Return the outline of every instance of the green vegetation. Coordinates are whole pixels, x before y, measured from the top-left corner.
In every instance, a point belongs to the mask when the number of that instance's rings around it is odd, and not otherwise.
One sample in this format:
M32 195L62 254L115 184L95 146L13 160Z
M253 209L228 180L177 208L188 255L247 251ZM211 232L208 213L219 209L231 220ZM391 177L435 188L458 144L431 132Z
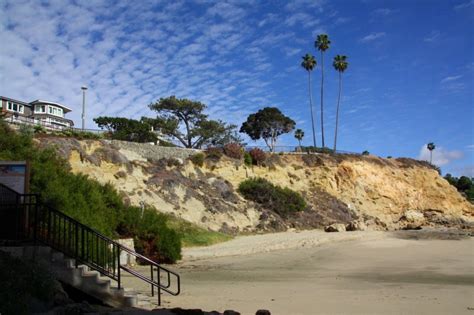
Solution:
M288 188L283 188L274 185L265 179L261 178L251 178L240 183L238 190L247 200L251 200L260 204L265 208L273 211L277 213L282 217L286 217L295 212L304 210L307 205L302 196L298 193Z
M38 149L33 144L31 135L26 132L17 133L9 128L4 122L0 120L0 160L28 160L31 164L31 175L30 188L31 192L40 194L43 202L50 206L59 210L109 237L133 236L138 240L138 247L147 248L147 253L171 262L180 258L180 246L179 235L166 227L166 218L151 210L146 211L147 215L139 229L129 218L137 213L138 209L134 207L128 207L123 204L121 197L111 185L103 185L83 175L76 175L70 172L68 165L65 161L59 158L52 149Z
M189 158L194 165L201 167L204 165L205 155L202 153L198 153L189 157Z
M313 110L312 91L311 86L312 88L311 81L311 73L316 66L317 65L317 61L315 59L312 55L307 53L306 55L302 57L303 61L302 61L301 65L308 73L308 85L309 101L311 117L312 128L313 142L313 146L316 147L315 125L314 120ZM301 143L300 146L301 148Z
M170 216L167 222L169 227L178 232L182 236L181 241L182 247L207 246L226 241L232 239L232 236L222 233L206 230L186 221Z
M118 117L104 117L98 117L93 119L99 128L108 130L112 139L127 141L138 142L144 143L145 142L156 142L157 138L156 134L152 130L152 126L147 120L143 119L139 121L131 119Z
M324 99L323 95L324 89L324 53L329 47L331 43L327 34L318 34L314 44L317 49L321 52L321 102L320 100L321 108L321 120L322 142L322 147L325 147L324 124L324 114L323 107L324 109L323 103Z
M337 72L338 70L339 76L339 89L337 106L336 115L335 135L334 140L334 152L336 152L337 136L338 127L339 113L340 102L342 87L342 73L346 70L348 66L348 62L346 61L347 57L343 55L337 55L334 57L333 66Z
M174 96L164 98L160 98L156 103L148 105L150 109L156 111L158 115L156 119L144 118L149 124L158 129L165 135L177 140L186 148L200 148L207 145L223 145L230 142L240 142L241 140L236 134L236 125L227 124L219 120L209 120L207 115L203 114L207 106L201 102L184 99L179 99Z
M12 257L8 254L0 251L0 281L1 285L0 292L0 314L31 314L30 306L28 302L34 298L48 305L53 299L55 288L54 278L47 268L40 266L37 262L31 261L26 261Z
M326 147L322 148L310 146L303 146L302 149L303 152L310 153L319 153L332 154L335 152L331 149Z
M248 166L249 166L253 165L253 161L252 157L249 152L244 152L244 164Z
M288 133L295 128L295 122L290 118L286 116L276 107L265 107L256 113L249 115L246 121L242 125L240 129L240 133L245 133L253 140L263 139L271 152L274 152L276 141L279 136L283 134Z
M222 149L221 148L213 147L209 147L211 148L207 148L205 152L206 154L206 158L212 159L218 161L223 155L224 154Z
M364 156L366 156L370 155L370 152L366 150L362 152L363 157Z
M466 176L461 176L460 178L454 177L450 174L449 173L444 176L444 177L450 184L456 187L458 191L462 194L472 203L474 203L474 178L470 178Z
M433 151L436 147L434 143L432 142L431 142L427 144L427 148L430 152L430 164L432 164L432 155Z
M301 149L301 142L304 136L304 131L300 129L297 129L295 132L294 136L296 136L294 137L298 140L300 151Z

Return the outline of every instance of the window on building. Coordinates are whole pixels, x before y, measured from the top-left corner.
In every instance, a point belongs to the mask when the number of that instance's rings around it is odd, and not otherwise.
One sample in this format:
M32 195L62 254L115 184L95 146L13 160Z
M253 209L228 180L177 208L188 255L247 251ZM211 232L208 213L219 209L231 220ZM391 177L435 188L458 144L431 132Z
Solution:
M46 113L46 106L44 105L36 105L35 108L35 112L38 113Z
M24 106L16 103L11 102L7 102L7 110L20 113L24 113Z

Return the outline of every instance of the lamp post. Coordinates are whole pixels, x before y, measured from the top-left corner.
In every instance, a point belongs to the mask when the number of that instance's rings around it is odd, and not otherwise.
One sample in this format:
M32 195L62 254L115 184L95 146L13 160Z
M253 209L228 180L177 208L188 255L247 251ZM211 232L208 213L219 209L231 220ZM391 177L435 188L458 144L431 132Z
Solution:
M83 92L83 96L82 109L82 129L84 132L85 126L85 96L87 88L86 86L82 86L81 88Z

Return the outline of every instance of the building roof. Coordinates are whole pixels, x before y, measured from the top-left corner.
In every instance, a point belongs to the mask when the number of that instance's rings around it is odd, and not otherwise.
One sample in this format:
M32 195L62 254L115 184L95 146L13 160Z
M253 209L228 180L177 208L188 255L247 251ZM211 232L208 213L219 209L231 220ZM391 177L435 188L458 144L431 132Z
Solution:
M65 110L65 114L67 112L73 111L71 109L64 105L54 102L43 100L36 100L29 103L32 104L44 104L57 106L62 108Z
M14 102L22 105L29 106L30 104L25 102L13 99L8 97L2 96L0 96L0 100L1 99L8 101Z

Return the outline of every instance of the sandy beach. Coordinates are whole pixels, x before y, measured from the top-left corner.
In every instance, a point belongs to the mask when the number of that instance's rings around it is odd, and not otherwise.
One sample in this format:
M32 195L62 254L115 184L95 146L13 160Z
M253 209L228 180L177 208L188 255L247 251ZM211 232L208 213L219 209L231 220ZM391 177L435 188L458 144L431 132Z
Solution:
M268 309L273 314L474 314L474 238L447 237L443 233L429 234L422 232L400 232L396 233L382 232L326 233L319 231L307 231L299 233L291 232L241 237L229 242L206 248L192 248L184 250L184 259L177 265L169 266L181 274L183 293L177 297L163 296L165 307L199 308L207 311L232 309L245 314L254 314L257 309ZM138 288L142 284L132 283Z

